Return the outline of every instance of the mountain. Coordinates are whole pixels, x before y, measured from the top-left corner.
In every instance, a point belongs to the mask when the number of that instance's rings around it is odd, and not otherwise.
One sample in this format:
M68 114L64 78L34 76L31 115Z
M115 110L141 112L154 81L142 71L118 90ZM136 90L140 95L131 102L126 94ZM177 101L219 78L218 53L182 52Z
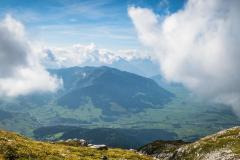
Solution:
M131 113L140 112L147 108L161 108L166 104L171 101L174 96L173 94L157 85L153 80L134 74L127 72L118 70L113 68L105 67L86 67L82 68L78 67L73 67L75 68L71 68L56 70L51 70L50 72L55 75L63 79L64 89L61 91L60 96L57 100L57 105L63 106L74 109L82 106L90 102L91 103L98 108L102 109L102 113L105 115L111 115L126 114Z
M167 82L160 74L156 74L156 75L149 77L152 79L157 83L162 86L167 86L171 84Z
M137 152L127 150L110 148L106 150L101 150L96 148L83 146L75 146L68 144L48 142L44 142L36 141L30 139L15 133L3 131L1 129L0 134L0 160L22 160L26 159L43 160L63 160L61 159L70 160L107 160L105 159L118 160L122 159L129 160L152 160L153 158L135 153Z
M162 159L166 158L167 159L172 159L169 157L173 157L173 156L177 149L178 149L183 146L187 144L189 144L189 142L186 142L181 140L167 141L161 140L157 140L153 142L145 145L139 148L138 151L141 153L148 155L150 155L157 158Z
M156 157L160 160L240 160L240 127L234 127L229 129L221 131L217 133L203 138L197 141L192 143L188 143L181 141L156 141L152 143L145 145L138 150L142 153L149 154Z
M4 129L20 132L20 133L33 136L32 131L40 127L47 126L57 126L61 125L68 126L75 126L83 128L108 128L141 129L159 129L167 132L176 134L175 139L180 139L192 141L226 128L232 127L240 124L240 120L230 107L219 104L212 104L195 96L181 85L174 85L163 82L167 85L158 84L151 79L127 72L112 68L106 67L73 67L64 69L48 70L52 74L63 79L64 85L58 92L52 93L33 93L29 95L12 98L0 97L0 110L12 113L7 119L0 119L0 127ZM146 143L155 139L149 139Z
M29 95L6 99L4 98L0 99L0 109L7 111L13 112L17 110L23 113L28 113L35 118L43 125L71 125L94 124L101 125L104 123L112 122L120 119L120 117L130 117L137 113L141 113L148 109L162 108L173 99L175 95L157 85L157 83L148 78L124 71L108 67L72 67L61 69L49 70L50 74L59 77L63 82L63 86L57 93L33 93Z
M32 136L32 133L33 129L39 127L40 125L36 119L29 114L28 113L14 112L10 112L2 110L0 110L0 128L3 128L7 130L16 130L26 135L31 136Z
M162 75L158 74L155 75L150 77L150 79L154 80L158 85L170 91L174 91L173 92L177 90L181 90L186 91L188 90L180 83L172 82L168 82Z

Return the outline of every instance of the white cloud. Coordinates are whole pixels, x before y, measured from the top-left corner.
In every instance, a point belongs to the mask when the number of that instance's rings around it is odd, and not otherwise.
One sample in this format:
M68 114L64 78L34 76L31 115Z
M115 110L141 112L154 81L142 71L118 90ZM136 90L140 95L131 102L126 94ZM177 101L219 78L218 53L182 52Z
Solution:
M9 15L7 15L4 20L0 21L0 96L15 96L27 94L31 92L38 91L55 91L61 82L57 79L55 77L51 77L49 74L40 63L40 57L37 52L36 52L31 48L33 44L28 41L25 35L24 27L21 23L14 19Z
M123 50L113 51L96 47L96 45L92 43L93 44L86 45L76 44L70 47L60 48L46 48L42 51L46 54L42 56L42 61L44 65L50 68L58 68L75 66L94 65L107 65L119 60L119 59L123 59L129 61L133 60L134 59L141 59L148 58L146 53L141 51L141 55L137 50L128 49L130 50Z
M137 7L130 7L128 11L138 33L139 38L142 43L148 47L154 50L154 56L158 57L162 72L168 80L182 83L197 93L210 99L230 105L232 105L240 114L240 48L239 50L240 38L239 30L240 26L240 21L239 17L240 13L240 0L231 0L227 1L223 0L189 0L184 8L173 14L162 17L152 12L151 10Z

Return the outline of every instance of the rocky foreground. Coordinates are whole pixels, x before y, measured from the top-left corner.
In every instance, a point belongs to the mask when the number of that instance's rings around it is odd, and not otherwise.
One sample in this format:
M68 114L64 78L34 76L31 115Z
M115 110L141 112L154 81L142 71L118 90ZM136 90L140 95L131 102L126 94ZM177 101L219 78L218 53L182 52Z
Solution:
M197 141L193 143L188 143L181 141L156 141L152 143L146 145L140 148L139 151L140 153L151 155L160 160L240 160L240 127L236 127L221 131L213 135L208 136Z
M156 141L142 147L137 151L118 149L114 149L101 145L94 145L88 144L83 140L73 140L53 142L47 142L35 141L15 133L4 131L0 131L0 160L30 159L39 160L63 160L61 159L70 160L150 160L154 159L165 160L240 160L240 127L235 127L230 129L224 130L213 135L201 139L193 143L189 143L181 141Z

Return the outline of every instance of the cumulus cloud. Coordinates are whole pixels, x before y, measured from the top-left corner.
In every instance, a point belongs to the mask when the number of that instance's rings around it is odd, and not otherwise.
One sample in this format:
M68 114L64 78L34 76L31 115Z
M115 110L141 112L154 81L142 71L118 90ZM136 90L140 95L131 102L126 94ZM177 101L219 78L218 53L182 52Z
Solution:
M107 65L111 64L116 61L123 59L127 61L130 61L136 59L142 59L149 58L147 54L145 52L141 52L141 54L136 50L128 49L130 50L123 50L113 51L106 49L98 48L94 43L87 45L76 44L70 47L58 48L47 48L43 49L43 53L45 53L42 57L42 63L49 68L58 68L75 66L94 65Z
M239 43L240 45L240 36L239 32L240 26L240 21L239 17L240 13L240 0L231 0L227 1L223 0L189 0L183 9L169 15L165 16L156 15L154 12L148 9L136 7L130 7L128 11L137 31L140 41L146 46L154 50L154 55L158 58L163 75L170 81L181 82L196 93L206 97L214 101L217 101L228 105L232 105L236 111L240 114L240 52Z
M32 44L28 40L25 35L24 26L19 22L13 18L8 14L0 23L0 96L15 96L27 94L31 92L38 91L54 91L58 86L61 82L57 79L49 75L49 74L40 63L40 58L39 54L32 49Z

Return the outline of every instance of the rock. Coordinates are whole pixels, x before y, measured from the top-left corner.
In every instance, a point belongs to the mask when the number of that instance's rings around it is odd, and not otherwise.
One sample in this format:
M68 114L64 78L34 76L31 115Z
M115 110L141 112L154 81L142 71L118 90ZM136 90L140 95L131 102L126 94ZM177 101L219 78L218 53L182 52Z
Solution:
M88 146L88 142L86 140L82 139L79 139L76 138L72 139L68 139L64 141L62 140L57 141L56 143L58 143L66 145L78 147L79 146L85 147Z
M93 144L89 144L86 146L90 147L94 145Z
M81 146L88 146L88 142L87 141L83 139L79 139L78 141Z
M106 145L102 144L103 145L91 145L90 148L94 148L100 150L108 150L108 147Z
M204 156L203 160L233 160L237 159L234 154L233 154L231 150L224 149L220 149L222 150L214 151L205 155Z
M68 139L64 142L69 142L74 141L72 139Z
M175 151L184 145L188 144L190 143L179 140L171 141L167 141L157 140L138 149L138 152L143 154L150 155L158 159L162 159L166 160L171 158L169 157L172 157Z
M140 148L138 151L144 154L147 154L159 159L160 160L184 160L188 159L195 160L240 160L240 152L239 154L240 146L240 127L236 127L224 130L212 135L207 136L195 142L188 143L181 141L156 141L152 143L146 145Z
M102 158L101 156L101 160L108 160L108 157L107 156L103 156Z

